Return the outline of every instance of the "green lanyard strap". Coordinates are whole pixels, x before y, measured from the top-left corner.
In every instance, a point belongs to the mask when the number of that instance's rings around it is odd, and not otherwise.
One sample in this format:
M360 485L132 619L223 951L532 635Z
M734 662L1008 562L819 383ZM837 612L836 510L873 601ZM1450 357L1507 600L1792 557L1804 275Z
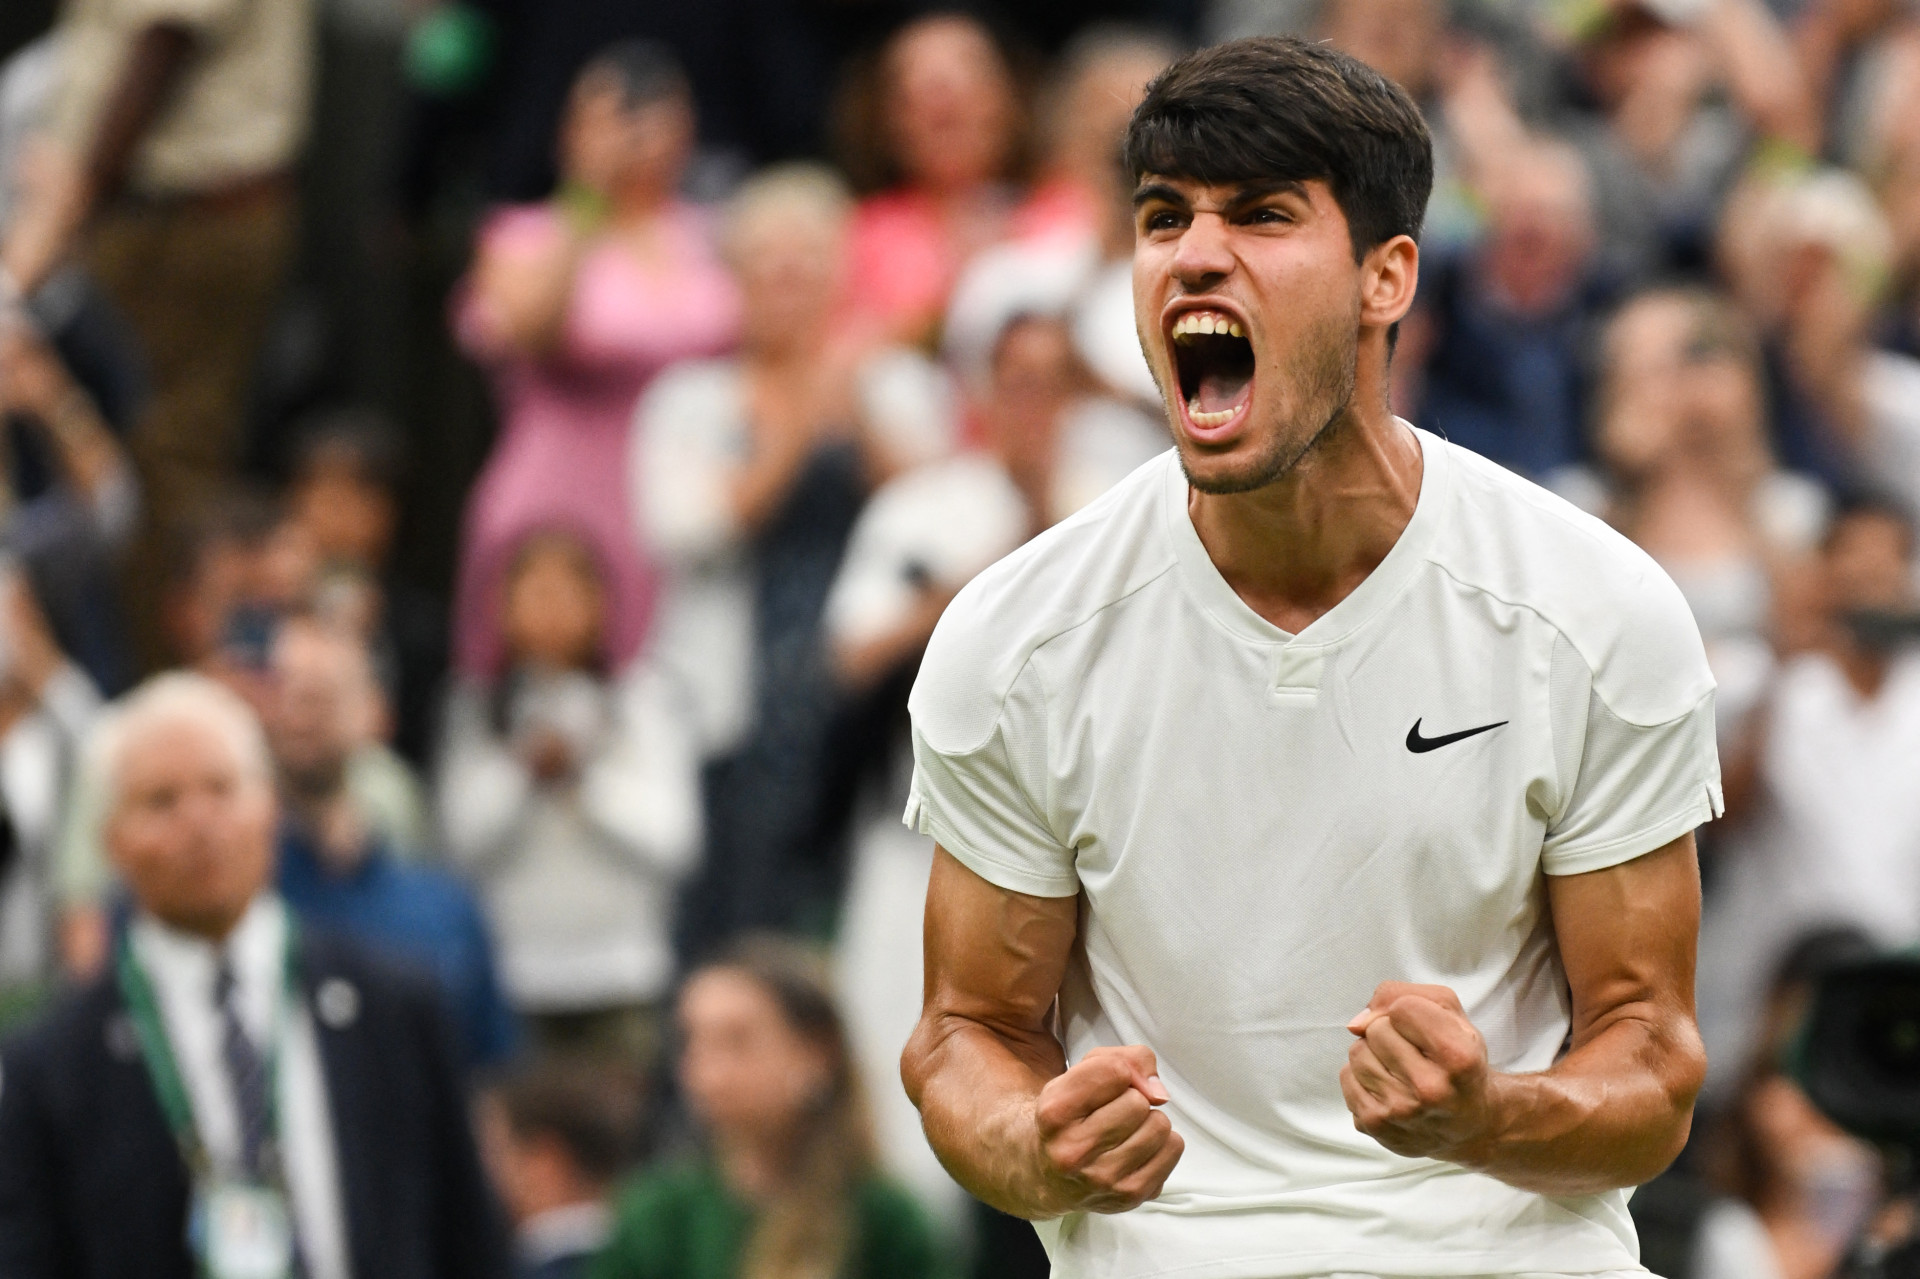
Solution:
M196 1127L191 1100L167 1035L152 982L135 955L130 928L122 936L116 955L117 980L129 1011L150 1081L182 1156L197 1183L205 1183L213 1177L212 1161ZM283 996L278 1006L266 1060L272 1143L277 1148L280 1127L279 1061L287 1008L294 996L295 930L291 915L285 917L286 940L283 959Z

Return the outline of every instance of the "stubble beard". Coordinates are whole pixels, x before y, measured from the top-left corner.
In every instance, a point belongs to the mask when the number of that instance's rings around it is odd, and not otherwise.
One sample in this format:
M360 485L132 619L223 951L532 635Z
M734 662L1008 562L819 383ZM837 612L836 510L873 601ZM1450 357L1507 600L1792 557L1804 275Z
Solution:
M1355 317L1343 316L1316 327L1288 367L1280 374L1283 384L1294 388L1299 406L1289 422L1271 432L1265 449L1248 464L1212 474L1198 475L1183 446L1176 451L1190 487L1212 496L1228 496L1260 490L1284 479L1321 444L1344 425L1356 384L1358 333ZM1311 429L1301 430L1301 423L1312 423Z

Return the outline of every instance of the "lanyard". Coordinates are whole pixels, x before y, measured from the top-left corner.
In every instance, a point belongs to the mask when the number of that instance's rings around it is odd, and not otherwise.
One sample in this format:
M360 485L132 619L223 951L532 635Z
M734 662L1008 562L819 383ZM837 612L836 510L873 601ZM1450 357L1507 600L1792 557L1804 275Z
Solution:
M152 1085L181 1154L197 1184L210 1182L215 1170L195 1123L191 1100L164 1027L154 986L134 953L130 929L123 933L116 959L118 980L130 1014ZM285 917L285 943L282 965L282 988L267 1049L266 1070L270 1117L270 1147L277 1147L280 1124L279 1062L288 1006L293 1000L295 925L290 913ZM277 1161L277 1150L269 1158Z

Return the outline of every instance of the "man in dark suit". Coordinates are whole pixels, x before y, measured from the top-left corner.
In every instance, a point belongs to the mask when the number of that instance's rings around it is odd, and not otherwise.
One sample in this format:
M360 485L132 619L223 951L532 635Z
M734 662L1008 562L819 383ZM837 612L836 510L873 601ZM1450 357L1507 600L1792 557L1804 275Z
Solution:
M436 991L423 980L389 970L350 943L298 928L272 891L274 792L260 729L243 703L204 677L174 673L137 689L102 733L93 762L111 791L106 844L137 906L109 972L0 1054L0 1279L184 1279L225 1272L304 1279L493 1279L509 1274L511 1253L475 1151L457 1056Z

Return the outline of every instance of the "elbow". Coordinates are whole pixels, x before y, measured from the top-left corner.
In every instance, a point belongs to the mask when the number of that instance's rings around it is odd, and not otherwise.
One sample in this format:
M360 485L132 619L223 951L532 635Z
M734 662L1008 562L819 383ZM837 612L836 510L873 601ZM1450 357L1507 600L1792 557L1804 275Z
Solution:
M917 1109L922 1109L924 1097L937 1071L937 1059L945 1036L936 1017L923 1014L904 1046L899 1065L901 1081L910 1100Z

